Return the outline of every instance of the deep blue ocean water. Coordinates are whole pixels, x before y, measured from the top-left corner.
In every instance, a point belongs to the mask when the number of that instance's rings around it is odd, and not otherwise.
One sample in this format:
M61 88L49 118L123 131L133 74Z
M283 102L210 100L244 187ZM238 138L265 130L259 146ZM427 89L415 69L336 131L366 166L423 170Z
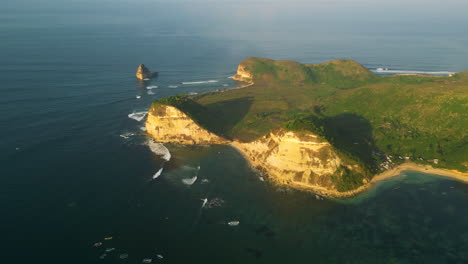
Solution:
M197 93L237 87L230 79L242 59L253 56L295 60L306 63L318 63L339 58L354 59L371 69L382 67L402 71L468 71L468 20L457 12L451 14L442 8L418 11L387 9L364 10L358 6L345 9L266 5L261 3L194 4L185 2L107 1L97 4L90 1L46 1L40 3L22 0L5 4L0 10L0 125L0 156L1 178L0 197L1 263L139 263L146 257L156 259L156 253L165 257L155 263L468 263L468 185L435 176L409 172L398 178L381 183L369 192L347 201L317 200L314 195L273 186L260 180L236 151L226 146L197 147L167 146L173 156L156 182L149 180L164 162L150 151L143 136L119 137L125 133L140 133L144 124L128 117L131 113L147 110L153 100L181 93ZM141 62L160 74L158 79L143 83L137 82L133 74ZM200 209L204 197L223 199L223 207ZM181 180L198 174L198 180L190 187ZM102 259L98 259L107 248L117 248ZM226 222L240 220L239 226L229 227ZM93 243L103 240L104 246L93 248ZM125 261L118 258L123 252L130 255Z

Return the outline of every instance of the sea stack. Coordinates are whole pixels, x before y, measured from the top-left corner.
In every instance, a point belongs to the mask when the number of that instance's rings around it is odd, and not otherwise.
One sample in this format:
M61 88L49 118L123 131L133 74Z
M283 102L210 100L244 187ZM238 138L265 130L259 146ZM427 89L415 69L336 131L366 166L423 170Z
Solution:
M140 64L137 69L136 74L136 78L141 80L148 79L149 79L157 75L157 72L151 72L144 64Z

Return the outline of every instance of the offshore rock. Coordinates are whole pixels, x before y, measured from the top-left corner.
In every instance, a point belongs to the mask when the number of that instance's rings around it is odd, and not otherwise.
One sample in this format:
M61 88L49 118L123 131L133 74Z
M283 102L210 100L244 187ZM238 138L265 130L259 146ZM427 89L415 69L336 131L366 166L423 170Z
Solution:
M153 78L154 77L159 73L155 72L151 72L144 64L140 64L137 69L136 74L136 78L140 80L149 79Z

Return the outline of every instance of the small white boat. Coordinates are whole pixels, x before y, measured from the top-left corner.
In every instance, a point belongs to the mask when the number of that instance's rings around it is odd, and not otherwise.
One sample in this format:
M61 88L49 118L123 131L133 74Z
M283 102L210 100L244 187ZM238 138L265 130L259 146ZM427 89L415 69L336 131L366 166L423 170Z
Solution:
M236 220L237 221L229 221L227 224L230 226L237 226L241 223L240 222Z
M102 246L103 243L101 242L97 242L93 244L94 247L98 247Z
M135 133L123 133L125 134L122 134L119 136L125 139L129 139L128 138L135 135Z

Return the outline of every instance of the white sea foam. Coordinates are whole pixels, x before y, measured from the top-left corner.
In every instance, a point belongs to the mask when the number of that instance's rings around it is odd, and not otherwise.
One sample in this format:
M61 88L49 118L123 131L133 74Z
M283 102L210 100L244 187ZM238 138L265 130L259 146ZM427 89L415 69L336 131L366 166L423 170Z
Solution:
M132 136L137 135L134 133L128 132L130 133L125 133L120 135L120 137L125 138L123 139L127 139Z
M201 208L204 208L208 201L208 198L205 198L200 200L204 201L203 202Z
M153 153L154 153L159 156L161 156L161 158L167 161L169 161L171 158L171 154L167 148L161 143L154 142L152 139L148 140L147 144Z
M145 126L141 126L143 127L140 127L140 130L144 132L148 131L147 130Z
M167 87L172 88L178 88L178 86L176 85L170 85Z
M158 86L153 85L152 86L148 86L145 88L149 90L158 88Z
M449 75L454 74L454 72L444 71L427 71L407 70L393 70L386 68L379 68L370 71L372 71L377 73L392 74L418 74L437 75Z
M197 95L199 93L195 92L191 92L187 94L191 95Z
M138 95L137 94L136 99L140 99L141 97L142 96Z
M146 116L148 112L144 111L140 112L134 112L130 114L128 114L128 117L135 120L139 122L143 120Z
M153 180L154 179L158 178L161 174L163 170L163 168L162 168L156 172L153 176Z
M187 185L193 185L196 181L198 177L199 176L195 176L192 178L188 178L182 179L182 182Z
M182 82L182 84L187 85L202 84L212 83L216 83L219 81L215 80L208 80L206 81L198 81L186 82Z
M147 78L142 79L145 81L149 81L151 79Z
M155 93L153 91L149 90L147 92L148 95L154 95Z

